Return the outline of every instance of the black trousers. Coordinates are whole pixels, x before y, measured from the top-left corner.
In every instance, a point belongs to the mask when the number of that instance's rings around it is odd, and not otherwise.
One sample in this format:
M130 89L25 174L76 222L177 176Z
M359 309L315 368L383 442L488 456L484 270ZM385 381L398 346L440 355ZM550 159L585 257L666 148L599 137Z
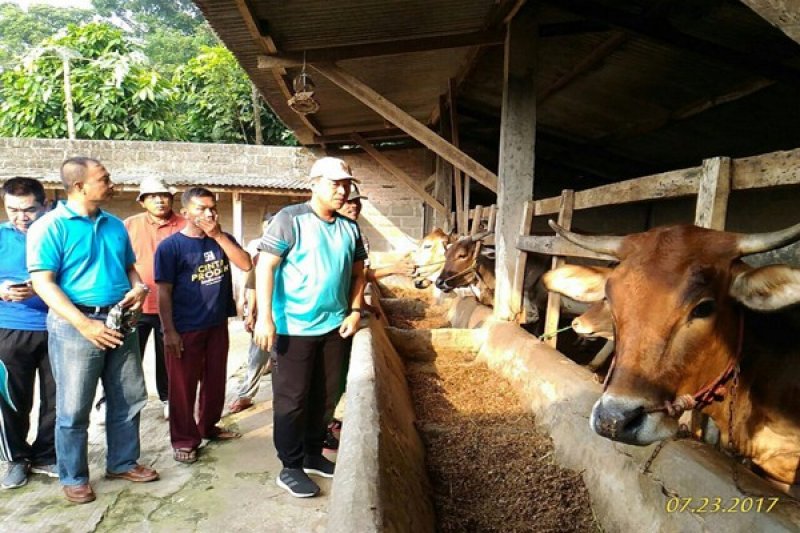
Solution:
M159 399L163 402L168 401L168 376L165 361L165 357L163 339L163 334L161 326L160 318L158 314L142 314L137 324L137 328L139 337L139 344L141 357L144 358L145 348L151 332L153 333L155 348L155 367L156 383Z
M8 392L16 411L9 406L4 398L0 398L0 415L2 419L0 426L0 458L13 461L27 460L35 464L47 465L56 463L55 445L56 389L48 355L48 339L46 331L25 331L0 328L0 359L4 364L8 373ZM35 378L38 371L40 382L40 406L37 435L34 444L27 443L27 436L30 426L30 416L34 398Z
M323 335L315 336L292 336L278 335L276 343L276 361L272 373L274 425L273 431L275 446L280 460L285 468L302 468L304 456L316 456L321 454L327 425L338 395L343 357L350 352L352 337L344 339L339 335L338 328Z

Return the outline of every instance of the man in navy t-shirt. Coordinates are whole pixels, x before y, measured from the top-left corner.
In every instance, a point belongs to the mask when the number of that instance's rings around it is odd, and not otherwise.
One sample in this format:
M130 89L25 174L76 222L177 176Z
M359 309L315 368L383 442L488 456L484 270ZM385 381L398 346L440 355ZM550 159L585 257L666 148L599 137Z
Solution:
M48 341L46 328L47 306L33 291L26 265L26 241L28 229L45 211L45 193L42 184L35 179L18 177L9 180L4 184L1 193L9 222L0 225L0 360L5 368L5 374L0 370L0 459L9 462L7 471L0 482L0 487L6 489L24 486L30 471L57 477L54 430L55 416L55 385L48 357ZM27 441L34 391L34 382L37 371L40 379L40 408L37 436L32 446Z
M223 440L238 438L240 434L217 427L224 405L227 357L229 345L227 318L235 315L232 286L231 263L243 271L253 268L249 254L237 244L233 237L223 232L219 224L214 193L200 187L187 190L182 196L182 214L188 223L182 230L161 242L155 253L155 277L159 290L159 312L163 328L169 387L170 431L175 461L193 464L197 459L197 449L202 439ZM197 395L198 382L201 386L198 421L193 417Z

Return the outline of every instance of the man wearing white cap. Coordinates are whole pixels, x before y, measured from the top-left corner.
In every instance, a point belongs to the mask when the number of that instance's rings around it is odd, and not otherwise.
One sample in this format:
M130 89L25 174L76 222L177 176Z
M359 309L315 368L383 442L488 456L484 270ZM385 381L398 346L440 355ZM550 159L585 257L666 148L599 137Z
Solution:
M273 372L274 443L283 467L276 480L277 484L296 497L310 497L319 494L319 487L307 474L333 478L335 464L322 455L327 419L337 395L343 359L348 352L359 321L365 277L364 261L367 256L357 224L336 212L346 203L354 179L348 165L340 159L325 157L315 162L310 173L312 196L309 202L286 207L277 214L265 233L259 248L261 254L256 273L257 304L259 311L254 331L254 340L263 351L275 348L276 363Z
M127 218L124 223L129 234L136 257L135 269L145 284L152 287L156 286L154 279L154 263L155 251L161 241L178 232L185 226L186 220L172 211L175 189L167 186L163 179L156 177L145 177L141 183L137 200L145 212ZM165 362L162 330L158 312L157 291L153 290L148 295L143 306L143 312L137 325L141 355L144 357L145 349L151 331L154 332L156 383L159 398L164 406L164 417L168 419L168 380Z

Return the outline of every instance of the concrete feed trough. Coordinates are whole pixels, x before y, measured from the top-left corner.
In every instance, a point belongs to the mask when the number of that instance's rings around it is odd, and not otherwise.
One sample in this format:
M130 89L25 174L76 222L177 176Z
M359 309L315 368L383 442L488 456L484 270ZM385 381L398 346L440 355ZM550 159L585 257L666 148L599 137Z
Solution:
M593 433L587 424L591 407L602 391L592 374L513 324L487 322L483 316L481 329L398 330L387 326L385 319L372 321L356 334L347 386L346 415L329 513L328 531L434 531L436 522L425 465L425 448L414 424L415 417L400 353L412 360L434 360L438 350L473 351L488 367L514 384L541 427L553 440L556 459L562 466L582 472L597 520L605 531L800 531L800 506L743 467L738 466L739 485L747 492L743 495L734 485L731 460L704 444L692 441L669 442L654 459L648 473L642 473L642 466L653 453L654 446L643 448L614 443ZM386 307L396 309L402 304L397 300ZM705 498L708 508L698 511Z

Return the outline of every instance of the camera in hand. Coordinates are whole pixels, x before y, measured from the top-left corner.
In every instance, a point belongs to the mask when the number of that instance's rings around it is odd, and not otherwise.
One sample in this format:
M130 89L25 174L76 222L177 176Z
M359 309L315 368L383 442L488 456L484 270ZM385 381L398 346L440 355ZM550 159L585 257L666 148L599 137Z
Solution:
M132 310L128 308L123 308L118 302L110 309L105 322L106 327L114 330L126 335L134 330L141 314L141 310Z

